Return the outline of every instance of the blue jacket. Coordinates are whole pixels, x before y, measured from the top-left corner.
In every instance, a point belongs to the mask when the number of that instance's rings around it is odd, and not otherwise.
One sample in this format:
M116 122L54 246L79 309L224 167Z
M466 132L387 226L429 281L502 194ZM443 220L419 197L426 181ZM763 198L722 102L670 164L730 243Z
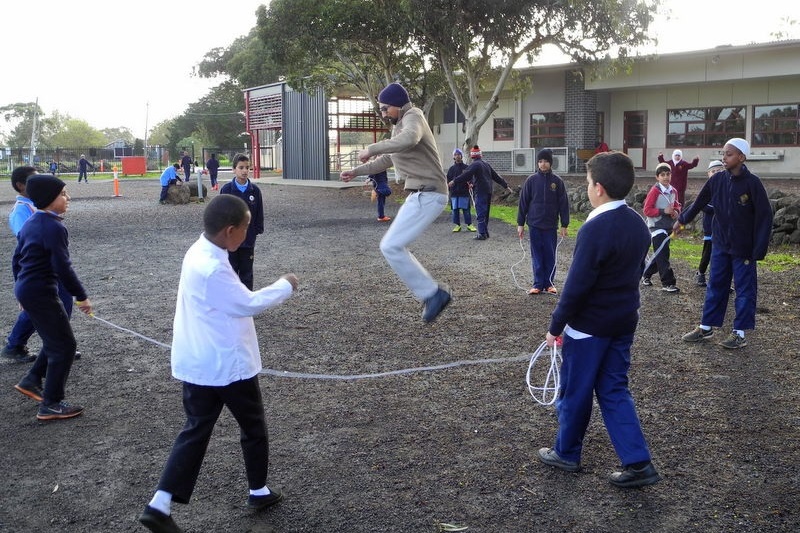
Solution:
M219 159L218 161L215 157L213 158L209 158L209 159L206 163L206 167L209 171L211 175L216 175L220 166Z
M72 267L68 249L68 233L59 216L47 211L40 210L33 214L22 227L18 235L18 243L12 259L12 269L15 281L15 295L20 299L20 295L50 297L55 301L59 282L78 300L85 300L87 295Z
M31 199L17 194L16 202L9 215L9 225L12 232L16 237L18 235L23 225L37 210Z
M746 166L742 164L740 174L736 177L726 170L714 174L704 185L693 204L678 217L679 223L684 224L692 221L702 208L710 204L714 206L714 215L712 225L712 240L714 248L735 257L759 261L765 257L772 233L773 212L764 187L760 179L749 171Z
M493 187L493 181L499 184L504 188L508 188L508 184L496 172L489 164L480 158L476 158L473 163L468 166L466 170L453 180L455 187L462 183L467 183L468 180L472 180L473 186L474 194L491 195Z
M246 237L239 248L254 248L257 235L263 234L264 228L264 219L262 195L259 188L255 186L248 180L247 187L244 192L240 191L234 179L224 185L220 190L220 194L232 194L239 197L246 202L251 213L251 220Z
M469 197L469 185L466 181L455 183L450 190L450 195L453 197ZM463 173L467 166L464 162L459 163L455 163L448 169L447 178L448 183Z
M181 181L178 175L177 170L174 166L171 165L164 170L160 178L160 183L162 187L168 186L171 180Z
M578 231L572 261L557 306L552 315L548 331L555 335L560 334L567 324L581 332L600 337L615 337L634 333L638 323L640 302L639 285L647 252L651 242L651 236L644 222L637 212L625 204L589 219Z
M544 230L557 229L559 218L562 227L568 227L570 219L569 203L564 182L559 176L551 172L544 173L537 171L536 173L528 177L522 187L518 204L517 225L524 226L526 222L528 227Z

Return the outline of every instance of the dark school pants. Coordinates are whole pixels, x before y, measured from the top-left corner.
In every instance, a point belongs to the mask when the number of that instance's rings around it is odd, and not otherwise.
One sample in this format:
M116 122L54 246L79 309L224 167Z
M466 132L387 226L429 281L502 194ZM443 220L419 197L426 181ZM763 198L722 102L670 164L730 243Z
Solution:
M657 270L658 271L661 283L664 287L676 285L676 278L670 264L670 247L668 242L653 259L642 277L650 278ZM661 232L652 236L652 247L655 252L669 236L667 233Z
M491 202L491 193L474 193L474 198L478 233L481 235L488 236L488 225Z
M545 290L554 285L555 269L555 254L557 243L557 229L541 229L529 227L529 235L532 260L533 282L533 287L541 290Z
M29 379L40 384L44 379L43 396L43 404L48 405L59 402L65 398L65 386L74 358L77 345L70 323L70 318L56 290L42 292L16 291L16 297L26 311L42 342L42 347L28 374Z
M254 259L254 248L250 247L241 247L233 252L229 252L229 261L233 269L237 274L241 282L252 291L254 283L253 267Z
M755 328L755 321L757 297L757 274L756 261L735 257L720 250L718 246L713 246L711 253L710 269L702 315L701 324L714 327L722 327L730 296L731 279L734 282L735 292L733 329L744 330L750 330Z
M643 434L628 385L628 373L631 359L630 348L634 338L633 334L614 337L590 337L582 339L575 339L565 334L563 340L559 395L556 403L559 425L554 449L564 460L580 462L584 436L590 420L595 394L610 439L623 467L652 459Z
M184 427L177 437L158 484L158 489L170 493L174 501L185 504L189 502L199 474L214 427L223 407L227 407L240 427L240 442L243 454L248 485L252 491L266 486L268 466L268 438L260 386L257 375L251 378L234 382L225 386L204 386L183 382L183 404L187 419Z

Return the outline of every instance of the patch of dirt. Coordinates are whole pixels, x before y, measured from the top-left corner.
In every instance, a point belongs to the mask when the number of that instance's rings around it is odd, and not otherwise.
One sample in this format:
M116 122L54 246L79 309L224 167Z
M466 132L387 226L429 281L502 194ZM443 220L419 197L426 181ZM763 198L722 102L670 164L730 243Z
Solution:
M787 532L800 529L800 346L797 342L800 272L759 272L759 313L747 348L730 353L714 344L686 345L679 336L697 324L704 290L692 285L693 264L676 263L680 294L664 294L656 287L643 289L640 325L634 342L631 387L662 483L640 490L622 491L608 484L607 475L619 466L597 411L587 431L582 473L567 474L538 463L536 449L552 445L557 424L553 408L536 405L524 386L528 355L542 342L556 298L545 295L530 297L514 283L511 271L530 284L529 258L521 251L514 227L491 221L491 240L475 242L469 232L453 233L446 213L412 246L421 263L454 290L455 301L432 326L421 323L421 307L386 265L377 245L387 226L375 221L375 208L365 191L262 184L267 230L256 242L256 284L262 286L291 270L299 275L302 288L288 303L255 318L265 368L306 373L357 375L494 358L509 360L351 381L262 376L270 439L270 484L285 489L286 500L270 511L254 514L244 507L247 491L236 423L226 411L218 423L191 504L173 506L175 521L189 532L435 532L440 522L468 526L468 533L547 531L584 532L700 531ZM168 350L76 312L72 322L83 357L74 366L67 385L67 400L87 407L77 419L45 423L35 420L36 404L12 389L25 371L24 365L0 365L2 497L0 531L98 532L143 530L136 518L152 495L174 439L184 422L179 383L170 377ZM116 199L110 181L68 184L73 200L67 217L72 258L99 317L168 345L182 256L201 231L202 204L158 206L158 180L125 180ZM9 332L17 312L9 267L0 282L3 333ZM558 251L558 279L564 280L574 241L568 238ZM0 261L9 266L15 240L7 229L0 236ZM10 186L0 188L0 203L7 214L14 198ZM399 191L388 201L388 216L396 213Z

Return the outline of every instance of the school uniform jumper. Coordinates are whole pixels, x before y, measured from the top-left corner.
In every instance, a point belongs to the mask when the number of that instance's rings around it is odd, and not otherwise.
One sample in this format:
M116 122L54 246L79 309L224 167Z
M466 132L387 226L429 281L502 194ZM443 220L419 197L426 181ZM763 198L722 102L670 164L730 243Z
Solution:
M643 205L643 212L647 219L647 226L651 234L653 250L658 250L671 234L674 222L672 218L663 212L666 207L671 206L676 210L680 209L677 190L673 186L665 187L658 183L650 189ZM675 286L676 278L670 264L670 252L669 241L658 254L654 257L646 271L642 274L644 278L650 278L657 270L663 287Z
M228 407L240 427L240 437L249 489L255 490L266 486L268 463L268 437L258 376L262 367L253 316L279 304L292 295L292 285L282 278L269 286L252 292L243 285L231 266L226 251L202 236L188 249L183 261L175 311L171 352L172 376L183 382L183 404L187 421L177 437L158 484L158 489L172 494L173 500L179 503L188 503L193 492L211 435L223 407Z
M466 181L455 184L450 189L450 200L453 224L460 226L460 213L463 212L464 222L468 225L472 225L472 218L470 206L470 198L469 185ZM454 163L448 170L446 179L448 183L453 180L466 170L467 166L464 162Z
M573 260L548 330L553 335L563 334L561 378L557 406L559 426L554 448L560 458L578 463L581 457L584 435L590 419L594 393L597 398L608 434L623 467L651 459L628 385L628 373L631 357L630 350L639 317L639 284L650 239L646 226L637 213L620 200L603 204L591 212L576 238Z
M557 243L557 233L559 219L562 227L568 227L570 219L569 204L564 183L560 177L552 172L538 171L527 178L520 191L520 196L518 204L517 225L523 227L526 223L529 231L530 249L532 258L533 288L544 290L553 285L555 268L555 255Z
M681 214L678 220L683 224L691 222L702 208L710 204L714 206L714 215L712 223L712 245L710 269L702 315L701 324L714 327L722 327L730 293L731 279L735 286L735 315L732 329L741 330L754 329L757 294L757 275L756 262L765 257L771 236L773 217L772 208L761 180L742 164L740 174L736 177L727 170L716 173L705 183L692 206Z
M46 374L43 391L43 404L48 405L62 401L65 395L64 389L75 355L76 343L69 319L69 315L59 294L59 283L63 284L66 291L78 300L87 300L87 295L72 267L68 249L68 234L61 217L51 212L39 210L22 227L18 235L18 243L12 261L12 268L15 279L15 296L27 313L42 341L42 347L27 376L30 381L41 384Z
M254 248L257 235L264 233L264 222L263 203L261 191L249 179L244 189L240 187L234 179L221 187L220 194L233 194L246 202L251 214L251 219L245 239L240 247L235 251L229 253L230 263L242 282L248 289L253 290L254 281L253 276Z
M10 350L26 346L28 341L35 331L35 328L27 312L24 310L19 313L16 321L7 339L6 348ZM17 237L23 225L37 210L30 199L19 194L16 198L15 206L9 214L9 224L12 233ZM73 297L66 289L63 284L58 282L58 292L64 306L66 313L71 317L73 306Z
M473 191L476 213L478 233L480 236L489 237L488 228L489 215L490 211L493 188L493 181L499 184L505 189L509 188L507 182L501 177L496 172L487 162L483 161L481 157L477 157L460 175L453 179L454 187L462 183L466 183L471 179L473 184Z
M398 175L405 179L405 190L412 192L405 200L380 243L381 251L390 266L418 300L425 301L437 293L439 286L430 274L415 258L408 248L441 213L447 202L447 185L437 146L431 130L421 110L408 103L400 109L397 122L393 128L391 138L371 145L366 148L369 155L377 158L353 169L355 176L374 174L393 166Z

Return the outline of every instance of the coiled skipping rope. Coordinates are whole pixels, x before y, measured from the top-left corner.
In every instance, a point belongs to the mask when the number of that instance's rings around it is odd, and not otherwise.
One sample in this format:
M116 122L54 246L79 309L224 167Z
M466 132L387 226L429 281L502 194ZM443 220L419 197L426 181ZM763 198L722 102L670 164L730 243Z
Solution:
M526 383L529 391L534 400L541 405L548 406L554 404L558 395L560 384L560 366L562 359L559 348L561 344L561 340L559 337L556 342L550 349L549 365L545 375L543 386L536 386L531 383L532 377L537 362L547 351L547 346L546 341L542 342L537 349L531 356L526 376Z

